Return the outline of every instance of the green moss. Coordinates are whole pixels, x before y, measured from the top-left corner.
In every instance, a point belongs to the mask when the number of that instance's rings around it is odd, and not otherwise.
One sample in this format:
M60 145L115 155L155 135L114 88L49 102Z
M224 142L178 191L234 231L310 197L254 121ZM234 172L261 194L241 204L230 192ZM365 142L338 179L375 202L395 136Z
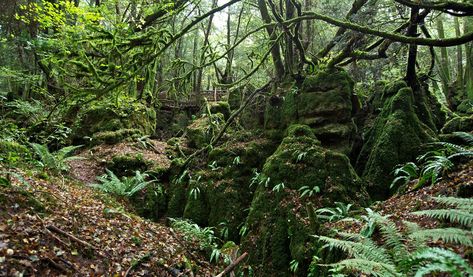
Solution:
M137 129L119 129L121 130L113 131L107 131L99 132L95 133L92 137L92 144L96 145L101 144L115 144L126 140L129 139L138 137L142 135L141 131Z
M448 121L442 129L442 133L447 134L445 133L462 132L469 132L473 131L473 115L471 116L458 116L453 118Z
M31 153L29 149L25 146L14 141L12 141L0 140L0 162L4 162L13 165L20 163L18 162L23 162L27 159L31 157Z
M305 219L309 216L300 201L300 194L299 189L303 186L317 186L321 189L322 201L328 203L335 201L341 201L355 203L361 203L367 200L367 195L359 178L352 167L348 158L343 154L323 148L313 135L308 126L296 125L290 128L287 135L277 149L266 161L263 167L262 174L269 179L269 184L261 183L255 192L246 223L251 231L242 244L243 249L252 249L250 260L252 264L260 264L271 265L263 269L259 268L257 272L264 276L276 276L280 274L287 277L287 270L290 261L294 259L300 262L302 271L308 268L309 262L313 253L309 250L310 236L313 232L310 223ZM273 192L273 186L284 182L285 190L280 192Z
M179 183L175 182L171 182L169 190L169 195L171 196L168 203L168 214L167 212L168 217L173 218L179 218L183 216L184 210L186 203L187 198L186 189L186 185L184 184Z
M118 155L114 156L107 166L110 171L114 172L118 176L129 176L133 175L135 171L139 171L143 172L147 170L149 166L148 162L144 160L143 155L139 153L132 155L133 154Z
M190 189L196 188L193 186L189 187L187 199L183 214L183 217L191 220L201 226L208 226L209 214L210 211L207 198L205 189L203 187L199 187L200 191L194 195L190 193Z
M286 131L286 136L293 137L297 137L304 136L309 137L315 139L315 136L313 131L309 126L300 124L294 124L290 126L289 126Z
M370 184L369 189L370 195L375 199L384 199L390 195L389 186L393 178L391 174L394 167L399 164L414 160L421 150L421 145L435 140L435 133L428 127L420 121L414 110L414 97L411 88L404 87L399 90L385 105L382 112L376 119L372 128L366 136L367 140L362 149L357 161L357 166L363 173L363 178Z
M154 109L146 107L144 104L139 103L135 103L127 105L115 106L117 105L107 102L94 102L87 108L82 110L78 115L79 118L73 128L73 137L79 140L86 136L92 137L95 133L111 131L117 131L121 129L137 129L144 135L149 135L154 134L156 127L156 113Z
M187 128L187 136L189 140L189 146L191 147L200 148L204 147L209 144L214 134L218 131L218 127L224 122L224 116L220 113L212 114L211 118L205 116L195 119Z
M229 117L231 112L229 103L225 101L219 101L217 102L213 102L209 103L210 112L213 114L215 114L219 113L223 114L225 119L229 119L227 118Z
M323 70L319 70L316 74L307 77L303 82L302 87L302 91L306 92L323 91L327 91L332 90L336 88L349 86L353 90L354 83L348 75L346 71L339 70L329 71Z

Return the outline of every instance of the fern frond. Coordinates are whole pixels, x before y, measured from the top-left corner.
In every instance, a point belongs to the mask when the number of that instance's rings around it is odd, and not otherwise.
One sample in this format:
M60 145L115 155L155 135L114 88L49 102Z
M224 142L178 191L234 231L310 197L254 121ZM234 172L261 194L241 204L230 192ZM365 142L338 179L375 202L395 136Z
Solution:
M371 239L365 238L360 241L351 241L340 239L333 238L322 236L315 236L320 240L324 242L328 248L336 248L341 250L347 253L352 257L356 259L360 259L369 260L382 263L392 264L392 260L384 248L377 246Z
M345 259L345 260L329 265L332 269L331 271L335 273L341 273L345 272L352 273L363 273L369 276L390 277L400 277L404 275L397 271L395 265L389 263L385 263L373 261L362 259Z
M433 199L437 202L441 204L454 206L460 210L464 210L473 211L473 198L468 198L448 197L433 197Z
M415 264L422 264L422 266L417 269L415 276L418 277L424 276L431 273L438 272L450 273L452 277L453 276L459 276L457 277L466 276L473 276L473 270L467 261L457 254L449 250L440 248L426 248L414 254L412 261Z
M452 134L461 139L466 143L473 146L473 135L472 133L464 132L453 132Z
M473 246L473 232L457 228L439 228L437 229L427 229L416 231L409 235L409 238L416 240L420 240L422 241L429 240L437 241L441 240L447 243L455 243L466 246Z
M465 210L453 209L438 209L436 210L428 210L413 212L414 215L427 216L433 218L444 220L448 220L451 222L458 223L468 227L471 227L473 224L473 214L469 211Z

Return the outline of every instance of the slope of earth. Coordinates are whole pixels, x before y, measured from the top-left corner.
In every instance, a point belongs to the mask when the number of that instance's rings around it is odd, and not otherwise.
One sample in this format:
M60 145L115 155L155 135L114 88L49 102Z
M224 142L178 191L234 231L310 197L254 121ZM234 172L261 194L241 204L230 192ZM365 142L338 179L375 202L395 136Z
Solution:
M64 178L52 178L47 181L34 177L30 177L24 172L16 171L6 176L12 181L8 184L0 183L0 276L196 276L211 276L215 271L201 254L195 251L196 247L193 243L187 242L171 228L145 220L127 212L117 202L106 195L83 185ZM0 173L6 170L0 167Z
M417 184L417 180L411 181L408 185L407 192L402 194L396 195L384 201L377 202L372 206L372 210L386 216L393 220L402 232L405 227L403 221L413 222L426 229L430 229L442 227L459 227L454 224L444 221L437 220L431 217L414 215L413 212L425 210L450 208L435 202L433 197L472 197L471 192L473 192L473 161L468 163L461 165L454 171L448 174L443 180L436 184L414 190L413 187ZM472 252L472 248L451 243L445 243L442 241L435 241L432 245L451 249L470 261L473 265ZM334 228L352 233L359 233L363 226L360 221L355 223L352 221L347 222L342 220L334 223L326 223L326 228Z

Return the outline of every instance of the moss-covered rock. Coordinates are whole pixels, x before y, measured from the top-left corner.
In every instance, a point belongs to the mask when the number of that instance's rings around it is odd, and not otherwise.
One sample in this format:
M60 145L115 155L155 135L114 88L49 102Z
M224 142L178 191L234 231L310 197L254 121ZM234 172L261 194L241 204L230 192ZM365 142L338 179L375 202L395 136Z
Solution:
M201 148L209 144L211 139L217 132L220 127L224 121L224 116L220 112L216 114L212 114L209 118L208 116L203 116L194 120L187 128L187 136L189 140L189 147Z
M167 209L167 196L165 192L164 187L159 183L152 183L143 190L137 193L131 197L130 201L134 208L137 214L145 218L149 219L158 220L166 213Z
M369 183L368 191L374 199L384 199L389 196L390 192L389 187L393 177L391 173L394 167L399 164L414 160L421 152L421 147L424 143L433 142L436 138L436 134L426 124L422 123L415 111L413 91L407 87L402 87L397 93L386 102L381 113L377 117L372 128L366 136L366 141L357 160L357 166L362 173L362 177Z
M139 137L143 134L142 133L141 131L137 129L119 129L121 130L112 131L108 131L98 132L92 135L92 139L91 142L93 145L106 144L115 144L128 139L131 139Z
M79 118L73 128L73 137L77 140L83 140L84 136L92 137L95 133L111 131L116 131L124 129L134 129L138 130L144 135L150 135L154 134L156 127L156 113L154 109L146 107L145 105L140 103L124 104L117 106L107 102L100 102L96 103L92 103L87 109L83 109L78 115Z
M354 83L345 71L339 70L332 71L320 70L315 75L307 76L302 83L301 88L291 87L280 87L269 99L266 106L265 121L265 128L282 130L294 123L298 123L310 126L314 131L318 138L325 147L340 151L347 154L351 151L354 136L356 131L356 127L352 120L353 104L357 103L353 89Z
M210 112L213 114L217 114L218 113L223 114L225 119L229 119L227 118L229 117L231 112L229 103L225 101L218 101L216 102L210 102L209 105Z
M456 132L469 132L473 131L473 115L471 116L458 116L454 117L447 122L441 130L444 134Z
M250 260L252 264L265 266L257 269L258 276L288 276L289 261L297 260L302 268L307 268L313 254L310 247L313 231L309 223L307 211L304 203L316 203L316 205L329 205L335 201L357 203L367 200L367 195L359 178L352 167L346 155L322 147L308 126L296 125L288 128L288 136L284 138L275 152L266 160L262 171L265 181L260 182L253 198L246 224L250 232L243 242L243 249L250 249ZM299 189L305 186L312 188L317 185L320 189L320 194L301 201Z
M149 166L149 162L144 159L143 155L139 153L133 154L119 154L112 157L111 161L108 161L107 168L113 172L118 176L129 176L133 175L135 171L143 172L147 170Z

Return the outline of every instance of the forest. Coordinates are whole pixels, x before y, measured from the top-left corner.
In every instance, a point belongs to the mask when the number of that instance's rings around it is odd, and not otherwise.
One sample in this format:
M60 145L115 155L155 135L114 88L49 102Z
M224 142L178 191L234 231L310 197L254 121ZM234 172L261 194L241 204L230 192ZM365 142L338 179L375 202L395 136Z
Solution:
M423 276L473 276L473 0L0 0L0 276L263 276L378 276L382 277Z

